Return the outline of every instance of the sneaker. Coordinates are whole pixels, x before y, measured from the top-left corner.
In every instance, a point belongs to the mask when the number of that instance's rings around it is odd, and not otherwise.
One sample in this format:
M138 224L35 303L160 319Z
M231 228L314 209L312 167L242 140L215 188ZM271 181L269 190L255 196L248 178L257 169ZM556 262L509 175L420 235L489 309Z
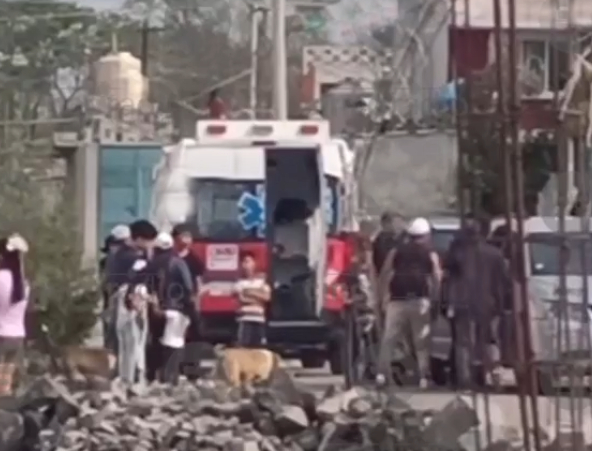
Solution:
M427 389L429 386L429 382L427 378L421 378L419 382L419 387L422 389Z
M377 374L376 377L376 384L379 386L384 386L386 383L386 377L382 374Z

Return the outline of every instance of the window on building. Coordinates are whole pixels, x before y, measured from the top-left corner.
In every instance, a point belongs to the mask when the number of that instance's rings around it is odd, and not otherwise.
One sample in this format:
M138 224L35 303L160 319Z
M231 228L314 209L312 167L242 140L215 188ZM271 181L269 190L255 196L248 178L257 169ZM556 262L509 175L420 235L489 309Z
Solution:
M540 79L542 91L552 91L561 90L569 77L570 73L569 42L566 40L553 41L549 40L524 40L522 43L522 59L523 67L533 75Z

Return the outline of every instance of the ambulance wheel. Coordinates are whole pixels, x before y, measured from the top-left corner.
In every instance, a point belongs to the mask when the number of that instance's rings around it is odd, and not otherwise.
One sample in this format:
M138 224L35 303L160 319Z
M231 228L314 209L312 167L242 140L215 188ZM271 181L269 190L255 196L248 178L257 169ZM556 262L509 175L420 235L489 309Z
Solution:
M320 353L316 352L306 352L301 355L300 359L302 367L308 369L322 368L325 364L326 359L324 355Z

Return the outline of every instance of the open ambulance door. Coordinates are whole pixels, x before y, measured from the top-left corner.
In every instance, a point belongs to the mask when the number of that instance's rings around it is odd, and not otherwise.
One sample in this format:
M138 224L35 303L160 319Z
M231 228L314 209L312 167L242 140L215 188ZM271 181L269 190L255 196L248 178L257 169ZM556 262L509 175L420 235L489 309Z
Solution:
M294 148L270 147L265 149L265 164L266 196L265 200L266 222L266 238L268 242L270 269L269 274L273 295L270 311L270 321L302 321L319 320L325 299L326 234L325 211L326 197L320 146Z

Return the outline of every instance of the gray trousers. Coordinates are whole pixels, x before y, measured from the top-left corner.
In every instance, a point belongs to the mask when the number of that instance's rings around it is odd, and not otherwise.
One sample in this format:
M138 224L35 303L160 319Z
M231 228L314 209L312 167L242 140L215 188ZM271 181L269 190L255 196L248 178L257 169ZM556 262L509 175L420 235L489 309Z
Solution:
M404 300L392 300L386 305L382 336L378 361L378 372L390 378L392 369L393 351L397 352L395 359L399 361L407 361L409 356L416 360L419 378L429 378L430 362L429 346L431 321L430 314L431 301L427 298Z
M146 381L146 346L148 334L148 321L146 308L140 311L128 310L125 304L125 298L127 291L127 287L123 287L118 291L117 302L118 309L117 316L118 368L119 376L123 382L130 383L139 383L144 384Z

